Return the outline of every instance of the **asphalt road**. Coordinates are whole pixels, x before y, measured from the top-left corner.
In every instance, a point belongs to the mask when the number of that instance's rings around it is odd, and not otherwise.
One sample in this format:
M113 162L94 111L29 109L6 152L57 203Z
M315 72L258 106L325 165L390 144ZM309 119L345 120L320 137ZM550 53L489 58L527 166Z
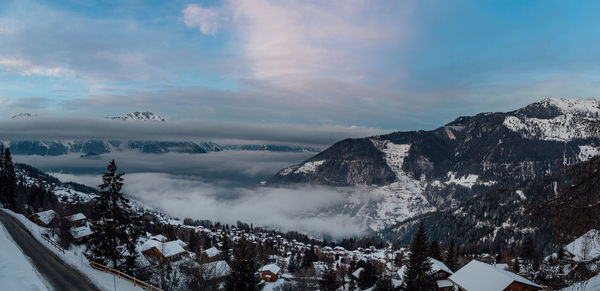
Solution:
M44 245L37 241L22 223L5 212L0 211L0 222L3 224L25 255L29 257L37 270L51 286L56 290L95 290L99 290L96 286L89 281L86 276L81 273L64 262L51 251L47 249Z

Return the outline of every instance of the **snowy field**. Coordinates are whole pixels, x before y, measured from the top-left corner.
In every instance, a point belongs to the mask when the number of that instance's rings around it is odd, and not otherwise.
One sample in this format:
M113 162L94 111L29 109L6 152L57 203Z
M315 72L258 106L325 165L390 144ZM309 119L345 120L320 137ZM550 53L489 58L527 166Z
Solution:
M43 278L30 263L29 258L25 256L2 224L0 224L0 254L0 285L2 286L2 290L52 290L47 287Z
M63 254L46 241L41 238L41 234L48 230L31 222L24 216L2 208L0 211L3 211L11 215L16 218L25 225L37 240L58 256L65 262L85 275L99 288L106 291L113 290L125 291L138 291L143 289L135 286L131 283L107 273L91 268L83 256L83 248L76 246L74 246ZM3 270L4 266L4 260L0 261L0 283L2 284L6 281L12 281L5 278ZM21 288L8 288L4 289L5 285L2 285L2 290L28 290ZM46 289L36 289L32 288L31 290L48 290Z

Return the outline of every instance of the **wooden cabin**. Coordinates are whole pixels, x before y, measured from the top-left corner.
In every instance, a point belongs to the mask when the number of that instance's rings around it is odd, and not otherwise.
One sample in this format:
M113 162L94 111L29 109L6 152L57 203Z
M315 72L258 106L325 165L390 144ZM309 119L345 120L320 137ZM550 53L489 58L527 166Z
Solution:
M173 241L167 242L160 242L156 240L150 239L141 246L140 252L150 259L159 260L167 260L174 261L179 259L188 252L184 249L180 240Z
M81 227L86 225L87 221L87 219L85 215L81 213L77 213L68 217L69 221L71 221L72 226L75 227Z
M499 291L538 291L543 289L543 287L531 281L516 274L476 260L473 260L449 277L447 278L459 291L476 291L480 290Z
M281 273L281 268L275 264L270 264L262 267L260 271L261 271L261 276L264 281L269 282L276 282Z
M445 264L438 260L430 258L431 266L431 271L430 276L436 281L436 285L437 291L453 291L453 285L448 279L453 273Z
M54 226L58 221L58 214L53 210L48 210L40 212L31 215L29 218L31 221L39 225L39 226L46 227Z

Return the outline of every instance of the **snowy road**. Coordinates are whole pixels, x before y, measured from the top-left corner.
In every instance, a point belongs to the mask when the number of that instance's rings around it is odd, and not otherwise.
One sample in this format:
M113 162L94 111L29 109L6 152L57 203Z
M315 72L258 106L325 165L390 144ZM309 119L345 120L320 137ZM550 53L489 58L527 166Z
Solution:
M0 221L21 249L24 254L29 257L37 270L44 278L51 288L58 290L100 290L86 279L87 277L69 266L35 239L22 223L16 219L0 210Z

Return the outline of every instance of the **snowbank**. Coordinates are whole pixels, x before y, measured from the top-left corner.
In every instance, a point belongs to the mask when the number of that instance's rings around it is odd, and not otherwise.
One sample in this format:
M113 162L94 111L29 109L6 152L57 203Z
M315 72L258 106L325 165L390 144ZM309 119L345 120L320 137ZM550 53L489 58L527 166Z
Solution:
M51 290L46 285L40 274L38 274L36 270L19 248L3 225L0 224L0 254L0 282L3 290Z
M35 224L22 215L3 208L1 210L16 218L28 228L28 229L38 241L44 245L51 251L72 267L75 268L85 275L99 288L103 290L114 290L115 284L118 291L136 291L143 290L129 282L107 273L91 268L83 254L85 248L82 246L73 246L71 250L67 250L64 254L58 250L49 243L41 238L41 234L47 231L48 229ZM3 275L0 268L0 276L4 276ZM9 289L6 290L22 290L20 289ZM39 289L43 291L47 289Z

